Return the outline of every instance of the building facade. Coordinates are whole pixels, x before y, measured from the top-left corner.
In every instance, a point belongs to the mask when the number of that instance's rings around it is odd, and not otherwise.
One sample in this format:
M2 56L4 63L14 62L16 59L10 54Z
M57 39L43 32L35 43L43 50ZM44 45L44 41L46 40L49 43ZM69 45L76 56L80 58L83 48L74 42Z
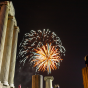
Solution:
M3 1L5 2L0 2L0 88L14 88L14 75L15 67L16 57L17 43L18 37L19 27L17 26L17 22L15 18L15 12L14 7L11 1Z

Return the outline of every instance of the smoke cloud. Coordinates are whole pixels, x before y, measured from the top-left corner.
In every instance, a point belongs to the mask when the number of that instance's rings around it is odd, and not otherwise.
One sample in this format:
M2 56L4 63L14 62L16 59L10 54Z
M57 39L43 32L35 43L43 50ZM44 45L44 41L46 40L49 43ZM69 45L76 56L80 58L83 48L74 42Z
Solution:
M30 67L27 65L23 66L20 70L19 62L16 63L15 75L14 80L15 88L18 88L18 85L21 84L21 87L24 88L32 88L32 75L36 74L35 73L35 68L32 68L30 65Z

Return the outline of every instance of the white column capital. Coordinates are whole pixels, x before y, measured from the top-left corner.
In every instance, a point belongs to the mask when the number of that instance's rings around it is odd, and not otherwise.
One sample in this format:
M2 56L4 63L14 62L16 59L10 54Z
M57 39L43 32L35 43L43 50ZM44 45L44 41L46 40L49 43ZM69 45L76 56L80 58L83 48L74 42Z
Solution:
M45 76L44 78L45 82L47 79L51 79L53 82L54 78L53 76Z
M14 28L17 29L19 29L18 25L17 27L17 22L15 17L11 15L10 16L9 14L8 19L12 19L14 22ZM20 30L18 30L18 31L19 31Z
M18 26L14 26L14 30L15 28L19 33L20 31L20 30Z

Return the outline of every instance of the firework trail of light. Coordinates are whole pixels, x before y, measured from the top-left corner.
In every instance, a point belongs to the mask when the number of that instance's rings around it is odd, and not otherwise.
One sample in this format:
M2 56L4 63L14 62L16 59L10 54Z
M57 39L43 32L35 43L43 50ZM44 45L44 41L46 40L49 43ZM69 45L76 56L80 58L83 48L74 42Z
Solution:
M18 56L19 59L20 57L20 61L19 61L21 66L24 66L26 64L34 65L35 68L36 66L36 71L41 71L39 70L45 71L46 69L48 73L51 73L51 69L57 69L58 66L59 68L61 58L61 54L65 54L65 50L66 51L64 47L63 48L62 43L59 37L53 32L51 32L48 28L47 30L43 29L43 31L39 30L36 31L32 30L31 29L30 33L26 33L22 41L19 46L20 50Z

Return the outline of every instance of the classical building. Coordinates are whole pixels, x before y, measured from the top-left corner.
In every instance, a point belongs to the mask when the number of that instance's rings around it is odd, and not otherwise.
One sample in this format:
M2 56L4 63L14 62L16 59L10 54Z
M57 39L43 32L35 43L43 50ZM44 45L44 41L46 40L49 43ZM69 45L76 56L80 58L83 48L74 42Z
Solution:
M3 1L5 2L0 2L0 88L14 88L14 75L15 67L16 57L17 43L19 28L17 25L17 22L15 18L15 11L13 5L11 1Z
M14 83L14 79L15 67L16 57L17 43L18 37L19 27L17 26L17 22L15 16L15 12L14 7L11 1L3 1L5 2L0 2L0 88L15 88ZM41 75L33 75L32 78L32 88L43 88L43 76ZM45 88L52 88L52 82L54 78L52 77L54 76L45 76L44 79L46 83Z

